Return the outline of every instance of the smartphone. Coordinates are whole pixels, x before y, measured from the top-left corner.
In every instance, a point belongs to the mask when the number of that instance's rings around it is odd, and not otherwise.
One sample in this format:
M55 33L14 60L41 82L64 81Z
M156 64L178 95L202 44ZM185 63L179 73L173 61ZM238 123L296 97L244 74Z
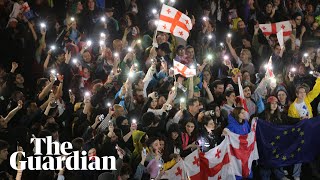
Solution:
M100 114L102 115L99 115L99 120L102 121L103 121L105 117L104 118L104 114Z
M146 156L147 155L146 148L143 148L143 155Z

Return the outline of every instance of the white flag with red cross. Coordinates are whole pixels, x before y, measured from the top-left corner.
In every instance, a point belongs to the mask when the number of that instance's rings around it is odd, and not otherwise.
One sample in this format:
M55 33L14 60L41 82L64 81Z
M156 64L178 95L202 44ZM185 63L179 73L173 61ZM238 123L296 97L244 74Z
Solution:
M185 169L184 162L185 161L181 160L179 162L175 164L172 168L166 171L165 172L162 176L161 179L179 180L187 180L186 172Z
M212 180L235 180L235 176L232 170L230 160L230 152L228 152L229 148L229 143L227 139L225 139L220 145L216 147L205 153L204 157L205 157L204 161L200 162L206 164L208 164L206 168L209 168L204 171L206 173L205 177L208 177L205 179Z
M185 167L187 174L188 178L192 180L201 180L200 167L200 159L198 150L196 150L194 151L186 157L185 157L184 161Z
M184 39L186 41L189 36L189 32L192 28L192 23L190 18L186 15L174 8L170 6L163 4L160 15L157 27L157 31L160 31L173 34L173 35Z
M177 74L181 74L183 76L189 78L187 77L192 77L196 75L196 69L190 68L183 64L177 61L173 60L174 69L174 73L175 75Z
M269 36L272 34L277 34L282 28L283 32L283 36L289 38L292 32L292 27L290 21L283 21L281 22L274 23L268 24L259 24L259 26L261 30L264 35Z
M230 161L233 173L238 176L247 177L250 175L253 160L255 160L259 159L258 151L257 147L256 138L256 126L257 122L256 119L253 119L251 127L251 132L245 135L242 135L236 134L227 129L226 130L228 135L227 136L228 139L230 144L229 149L230 147Z

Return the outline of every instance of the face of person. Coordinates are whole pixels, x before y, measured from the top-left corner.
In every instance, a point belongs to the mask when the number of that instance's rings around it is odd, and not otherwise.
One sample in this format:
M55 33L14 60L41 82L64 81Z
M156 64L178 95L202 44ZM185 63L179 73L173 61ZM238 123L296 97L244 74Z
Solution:
M160 142L161 141L157 140L153 142L152 147L152 148L154 151L155 152L160 150Z
M160 150L163 151L165 146L165 142L162 140L159 141Z
M88 152L88 156L96 156L96 149L94 148L90 149Z
M301 16L297 16L295 19L296 24L297 26L301 25L302 17Z
M224 85L223 84L219 84L219 86L218 84L216 88L214 88L214 93L217 94L223 94L224 90Z
M226 99L234 104L235 103L235 99L236 99L235 93L231 93L229 97L226 96Z
M95 6L95 4L94 0L88 0L88 6L89 10L94 10Z
M23 84L24 82L24 78L21 74L17 74L16 77L16 82L19 84Z
M194 123L190 122L188 122L185 127L186 128L186 132L190 135L194 130L195 126Z
M200 106L199 101L195 101L197 102L194 102L192 106L188 106L190 107L190 112L195 113L195 114L199 113L199 107L200 109L199 104Z
M247 87L243 89L245 98L250 98L251 96L251 91L249 87Z
M171 137L174 141L175 140L177 139L179 135L178 132L171 132Z
M243 109L242 109L239 115L239 119L241 120L245 120L246 115L246 111Z
M81 2L79 1L77 4L77 10L82 11L83 10L83 6Z
M273 111L277 110L278 106L277 102L273 102L271 103L270 104L270 109Z
M238 24L238 29L245 29L246 27L244 22L243 21L239 21Z
M251 82L250 74L248 72L244 72L243 75L243 80L250 82Z
M287 96L285 92L283 91L279 91L277 95L279 101L281 102L285 102L287 98Z
M242 39L242 43L245 48L250 48L251 46L250 40L249 42L247 39Z
M153 99L151 102L150 106L153 110L154 109L158 106L157 105L158 100L157 99Z
M87 63L91 63L91 54L88 52L84 52L83 55L83 60Z
M132 24L132 22L129 16L127 15L126 14L125 18L127 22L127 26L130 27Z
M282 48L278 45L276 45L274 49L274 53L277 55L280 55L281 49Z
M211 74L207 71L204 71L203 73L203 77L204 81L207 81L205 82L209 83L211 78Z
M205 124L205 128L206 128L208 132L213 131L215 127L214 121L211 119L207 124L206 126Z
M129 125L129 121L126 119L122 121L121 125Z
M185 54L185 49L179 49L177 54L179 55L177 56L184 56Z
M0 151L0 159L2 160L6 160L8 155L8 149L6 148Z
M219 106L216 106L215 111L215 115L217 118L220 117L221 113L220 108Z
M186 51L187 58L189 59L193 59L194 57L194 48L188 48Z
M306 95L306 90L304 88L300 88L296 94L298 99L302 100L305 99Z
M266 13L269 14L272 12L272 8L273 8L271 4L267 4L266 7Z

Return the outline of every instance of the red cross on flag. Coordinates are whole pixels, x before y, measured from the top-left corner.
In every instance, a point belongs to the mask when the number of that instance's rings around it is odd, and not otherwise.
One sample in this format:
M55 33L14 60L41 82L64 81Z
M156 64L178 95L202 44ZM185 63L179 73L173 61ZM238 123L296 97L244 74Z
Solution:
M281 21L283 22L279 22L270 24L259 24L259 26L264 35L268 36L272 34L277 34L282 28L283 32L283 36L285 37L289 37L290 36L292 31L292 27L290 21Z
M273 72L272 60L272 56L270 56L269 60L266 66L266 74L267 78L274 78L275 76Z
M185 157L184 161L185 167L187 174L188 177L192 180L201 180L200 167L200 159L198 150L196 150L194 151L186 157Z
M189 78L187 77L192 77L196 75L196 69L194 69L190 68L183 64L177 61L173 60L174 69L174 73L175 75L177 74L181 74L183 76Z
M249 134L243 135L236 134L227 129L228 139L230 144L229 149L230 147L230 161L232 169L232 171L235 175L244 177L248 177L251 171L252 163L253 160L255 160L259 159L258 150L257 148L255 128L257 123L256 119L253 119L251 127L251 131Z
M184 162L185 161L181 160L179 162L175 164L172 168L166 171L165 171L164 175L162 175L161 179L179 180L187 180L186 173L184 166Z
M229 142L225 139L220 145L210 150L204 154L205 159L203 159L202 163L205 164L207 169L202 169L200 170L207 174L203 176L208 178L208 180L235 180L235 176L232 170L230 162L229 155L230 153L228 152Z
M192 23L190 18L186 15L174 8L167 5L163 4L161 11L160 16L157 27L157 31L160 31L173 34L173 35L184 39L186 41L189 35L189 32L192 28Z

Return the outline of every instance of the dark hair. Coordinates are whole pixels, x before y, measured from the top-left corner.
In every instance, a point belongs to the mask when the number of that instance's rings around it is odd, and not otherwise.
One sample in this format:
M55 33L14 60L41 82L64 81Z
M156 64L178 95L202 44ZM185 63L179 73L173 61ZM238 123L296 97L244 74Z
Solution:
M239 114L240 114L243 109L244 111L244 108L242 107L235 107L233 111L231 113L232 118L233 116L238 122L239 120Z
M142 117L142 125L143 127L147 127L151 125L153 121L153 120L155 117L154 113L150 112L147 112L143 114Z
M236 92L233 90L226 90L224 94L225 94L226 97L230 97L231 94Z
M180 132L181 133L179 124L175 123L174 123L170 125L168 129L168 137L171 137L171 133L173 132L177 132L180 136Z
M216 88L217 88L218 85L224 85L224 83L220 80L215 80L213 83L213 87Z
M188 49L192 49L190 48L194 49L194 47L190 45L188 45L188 47L187 45L185 49L187 50Z
M195 102L200 101L196 98L191 98L193 99L188 99L187 104L189 106L193 106Z
M153 143L157 140L159 140L159 138L157 137L151 137L147 139L145 143L147 147L151 147Z
M123 163L120 171L120 176L126 175L130 175L132 171L131 166L129 164L125 163Z
M45 127L43 128L51 132L52 133L57 132L59 129L59 125L56 123L46 123Z
M78 151L82 150L82 148L84 144L84 139L80 137L78 137L72 140L73 151L74 149L74 151Z
M47 81L50 81L46 78L39 78L37 81L37 86L39 91L41 91L45 85Z
M275 117L272 117L271 110L271 103L267 103L266 105L265 114L265 120L273 123L281 124L283 120L282 121L281 114L279 108L276 109L274 113L276 115L276 119Z
M0 151L4 149L8 148L9 145L7 141L1 140L0 141Z
M205 125L208 125L209 121L213 120L214 122L214 119L210 116L205 115L203 118L202 123L203 129L205 129Z

